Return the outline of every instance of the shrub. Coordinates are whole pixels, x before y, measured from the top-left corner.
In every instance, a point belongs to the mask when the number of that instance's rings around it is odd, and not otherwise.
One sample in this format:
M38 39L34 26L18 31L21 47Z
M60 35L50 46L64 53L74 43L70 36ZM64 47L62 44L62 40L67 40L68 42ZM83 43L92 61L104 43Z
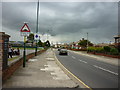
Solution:
M88 47L88 51L91 52L96 52L100 53L104 52L104 48L102 47Z
M105 46L103 47L106 52L110 52L110 48L111 49L109 46Z
M105 51L103 47L96 47L96 52L103 53Z
M88 52L94 52L96 50L95 47L88 47L87 51L88 49Z
M118 49L114 48L111 48L110 53L113 55L118 55L119 53Z

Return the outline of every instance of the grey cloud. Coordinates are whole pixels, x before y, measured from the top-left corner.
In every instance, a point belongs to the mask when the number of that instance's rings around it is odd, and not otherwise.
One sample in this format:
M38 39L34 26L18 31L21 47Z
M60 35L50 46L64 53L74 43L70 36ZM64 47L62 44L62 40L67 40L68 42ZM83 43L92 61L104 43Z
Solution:
M79 38L80 34L84 34L83 35L87 32L89 32L91 37L93 41L98 41L97 37L98 38L101 38L100 42L101 41L108 40L113 38L113 36L117 34L117 25L118 21L117 18L118 12L117 3L105 2L107 3L93 2L77 2L79 3L73 2L66 3L64 2L41 2L40 5L39 27L39 31L40 33L44 33L48 31L46 30L53 30L48 34L53 34L56 38L60 38L61 37L57 37L57 35L66 38L69 37L72 41L72 36L76 35L76 38L73 40L77 40L77 38ZM19 30L23 24L23 22L29 22L29 27L31 28L32 32L35 32L36 22L36 3L32 2L33 3L20 3L16 2L18 3L3 3L3 13L2 11L3 17L3 27L5 27L9 29L10 30ZM103 37L104 40L102 40ZM62 42L62 37L61 40Z

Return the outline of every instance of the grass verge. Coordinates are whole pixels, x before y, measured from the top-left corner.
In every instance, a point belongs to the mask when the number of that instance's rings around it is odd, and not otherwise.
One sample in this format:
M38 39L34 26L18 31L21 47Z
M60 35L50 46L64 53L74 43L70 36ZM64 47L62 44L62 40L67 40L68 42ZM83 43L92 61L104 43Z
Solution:
M19 48L21 50L25 48L22 47L13 47L11 48L15 49ZM26 47L27 50L35 50L35 48L28 48ZM39 50L45 50L42 48L36 48Z
M8 61L11 61L16 59L20 57L18 56L14 56L16 57L8 58Z

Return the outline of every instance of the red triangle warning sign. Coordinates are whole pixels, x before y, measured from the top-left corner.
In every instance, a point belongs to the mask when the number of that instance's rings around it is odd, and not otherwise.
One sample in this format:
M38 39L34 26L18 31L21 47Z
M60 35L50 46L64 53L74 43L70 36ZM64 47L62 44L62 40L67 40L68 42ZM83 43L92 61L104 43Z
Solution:
M30 32L30 30L27 24L25 23L20 31L23 32Z

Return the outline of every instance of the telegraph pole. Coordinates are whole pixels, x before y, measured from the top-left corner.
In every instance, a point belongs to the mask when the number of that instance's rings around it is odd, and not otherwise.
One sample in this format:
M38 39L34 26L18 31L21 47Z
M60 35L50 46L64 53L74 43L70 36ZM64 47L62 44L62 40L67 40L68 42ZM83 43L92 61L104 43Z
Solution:
M87 52L88 50L88 31L87 33Z
M36 29L36 33L38 33L38 25L39 13L39 0L38 0L37 7L37 16ZM35 56L37 56L37 39L36 41L36 47L35 52Z

